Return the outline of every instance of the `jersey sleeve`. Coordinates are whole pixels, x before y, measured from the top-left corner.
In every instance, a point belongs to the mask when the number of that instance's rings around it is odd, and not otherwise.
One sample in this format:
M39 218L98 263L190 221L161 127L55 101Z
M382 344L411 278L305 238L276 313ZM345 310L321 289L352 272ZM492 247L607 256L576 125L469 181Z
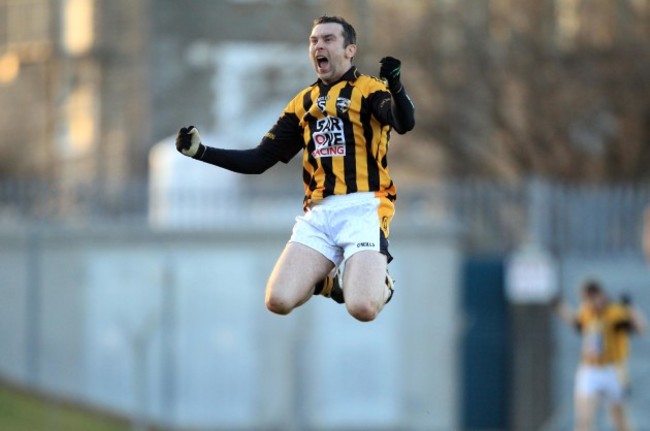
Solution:
M369 97L373 114L381 124L387 124L394 128L397 133L403 134L413 129L415 122L414 106L403 85L397 94L391 94L385 84L378 80L374 80L371 89L371 93Z
M285 108L282 114L272 128L263 137L260 144L260 148L265 152L272 155L284 163L288 163L304 146L299 119L296 114L295 107L296 101L299 96L296 96Z
M390 125L390 117L391 95L385 83L374 77L369 77L366 90L367 92L373 116L383 125Z
M618 305L613 305L612 308L612 319L614 330L631 333L634 329L632 322L632 319L630 311L627 307L625 307Z
M383 124L390 124L391 94L386 90L380 90L372 93L370 98L373 114L378 121Z

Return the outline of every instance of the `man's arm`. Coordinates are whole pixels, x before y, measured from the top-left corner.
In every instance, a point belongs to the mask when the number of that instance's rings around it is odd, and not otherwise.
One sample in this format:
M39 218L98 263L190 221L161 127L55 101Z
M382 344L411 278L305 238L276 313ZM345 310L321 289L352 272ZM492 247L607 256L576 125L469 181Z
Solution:
M203 144L198 130L193 126L179 129L176 139L176 147L178 151L187 156L235 172L245 174L261 174L280 161L286 163L300 150L300 146L295 139L291 140L292 126L292 118L283 115L274 126L265 136L257 147L250 149L242 150L226 149L210 147ZM276 138L285 138L284 144Z
M556 313L560 318L563 322L577 330L577 331L581 331L580 324L576 312L572 309L570 305L564 301L561 297L557 297L553 299L553 300L551 305Z
M413 129L415 124L414 111L414 106L404 87L402 86L398 93L392 93L391 114L393 127L399 134L403 134Z
M386 81L390 92L390 110L387 112L389 124L394 128L397 133L403 134L413 129L415 124L414 106L404 86L401 82L401 61L392 57L385 57L381 60L380 77ZM385 99L380 101L380 108L381 111L387 102Z
M628 294L624 294L621 298L621 302L627 311L628 315L629 327L629 331L633 333L640 334L644 332L646 328L646 320L643 312L633 305L632 297Z
M255 148L244 150L223 149L219 148L207 147L201 158L197 159L204 162L230 170L234 172L245 174L260 174L276 164L280 160L273 155L267 153L261 145Z
M615 325L616 329L625 331L631 334L638 334L643 333L646 327L646 322L645 317L641 311L633 305L631 296L628 294L622 294L620 300L623 312L621 318Z
M630 318L633 330L635 333L640 334L644 332L646 328L647 324L646 319L643 313L637 307L632 307L630 310Z
M225 149L209 147L203 144L198 130L193 126L179 129L176 139L176 146L177 150L186 156L230 170L238 173L249 174L258 174L263 172L277 163L279 159L268 152L261 145L255 148L246 150L239 150Z

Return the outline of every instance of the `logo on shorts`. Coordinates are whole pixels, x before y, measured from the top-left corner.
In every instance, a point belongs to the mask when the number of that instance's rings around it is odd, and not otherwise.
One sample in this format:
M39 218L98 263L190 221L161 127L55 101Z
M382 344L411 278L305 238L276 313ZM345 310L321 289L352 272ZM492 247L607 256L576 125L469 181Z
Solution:
M373 248L375 247L375 243L371 242L359 242L361 243L357 243L357 248Z
M389 224L389 220L387 216L384 216L382 219L381 224L382 228L386 233L388 230Z
M343 122L340 118L327 116L321 119L316 122L315 131L312 136L315 148L311 155L315 158L346 156L346 145Z

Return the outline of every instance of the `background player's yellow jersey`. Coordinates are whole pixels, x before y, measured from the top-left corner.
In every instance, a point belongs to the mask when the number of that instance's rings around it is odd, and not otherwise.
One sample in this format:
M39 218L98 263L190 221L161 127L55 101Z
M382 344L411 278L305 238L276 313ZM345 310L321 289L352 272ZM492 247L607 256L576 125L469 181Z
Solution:
M600 313L586 306L582 306L577 313L576 322L582 336L582 362L586 364L595 365L620 364L627 359L629 347L630 313L627 308L618 304L610 303Z

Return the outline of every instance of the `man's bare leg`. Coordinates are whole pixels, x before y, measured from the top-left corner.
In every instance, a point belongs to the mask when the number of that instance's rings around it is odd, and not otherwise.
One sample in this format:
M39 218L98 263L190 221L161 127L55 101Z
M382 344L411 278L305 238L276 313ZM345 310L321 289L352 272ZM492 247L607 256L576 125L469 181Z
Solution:
M599 402L598 397L594 396L576 396L575 399L576 421L576 425L575 427L576 431L592 431Z
M628 423L624 405L623 403L615 403L610 406L610 413L613 424L616 431L630 431L630 427Z
M374 320L384 306L385 302L387 260L385 255L375 251L361 251L351 256L346 262L343 277L343 292L347 309L352 316L361 321L366 322Z
M306 302L313 294L315 284L324 279L334 266L332 262L320 253L311 248L297 242L289 242L278 259L267 283L265 300L267 308L274 313L285 315Z

